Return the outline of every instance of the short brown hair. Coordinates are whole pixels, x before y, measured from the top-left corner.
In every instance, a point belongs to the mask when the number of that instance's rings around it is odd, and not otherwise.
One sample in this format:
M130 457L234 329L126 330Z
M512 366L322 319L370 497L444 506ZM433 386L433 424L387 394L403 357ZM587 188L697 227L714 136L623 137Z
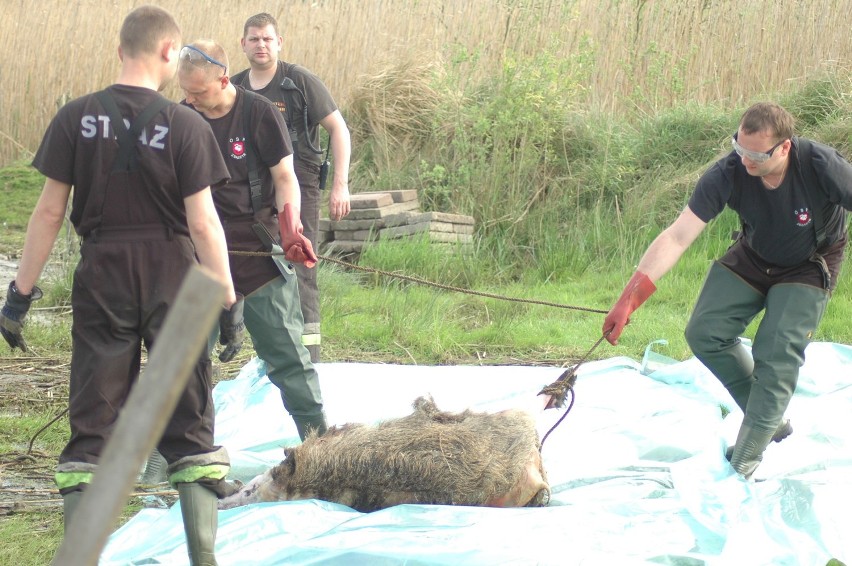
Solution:
M243 37L247 37L248 29L252 27L259 28L263 28L269 25L273 27L276 35L280 35L276 19L270 13L260 13L255 15L254 15L247 19L244 25L244 33Z
M753 105L746 110L740 120L740 129L746 134L751 134L767 130L773 132L778 140L790 139L794 134L795 118L785 109L777 104L769 102L761 102Z
M120 45L123 52L130 57L155 53L162 40L173 40L178 46L181 42L181 31L177 23L171 14L160 7L148 5L144 5L133 10L126 16L120 31Z

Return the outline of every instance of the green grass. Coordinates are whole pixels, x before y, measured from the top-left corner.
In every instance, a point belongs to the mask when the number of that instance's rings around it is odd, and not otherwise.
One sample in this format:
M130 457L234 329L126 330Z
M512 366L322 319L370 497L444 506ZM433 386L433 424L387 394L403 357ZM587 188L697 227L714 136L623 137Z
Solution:
M386 275L354 271L325 261L319 268L324 360L420 364L543 364L560 366L583 357L600 337L604 314L481 296L472 292L607 311L619 296L647 245L683 208L699 175L720 154L745 105L683 105L653 115L615 116L580 107L574 98L584 78L582 62L561 62L553 67L545 52L537 56L538 74L519 73L513 61L487 84L470 85L445 116L436 110L431 122L420 117L410 131L422 136L406 153L382 146L391 137L376 123L371 139L354 139L352 186L366 190L418 187L423 207L473 215L476 221L475 241L469 247L435 246L423 240L381 242L362 254L358 266L422 279L458 289L446 290ZM632 317L616 348L604 341L591 355L592 360L623 355L639 360L650 342L663 338L669 343L659 352L680 361L691 356L682 334L711 260L725 251L738 219L728 211L709 225L673 270L658 282L658 291ZM2 363L35 366L25 374L37 379L51 367L67 363L70 350L70 317L66 310L76 248L74 236L64 232L54 252L54 263L41 283L47 297L34 308L24 333L33 352L11 355L1 343ZM849 77L828 77L781 97L802 116L802 134L828 142L848 153L852 129ZM47 564L61 537L61 513L58 506L0 516L0 564ZM42 178L24 163L0 169L0 253L14 259L21 251L25 226L42 186ZM0 453L20 453L34 433L63 406L64 398L40 405L0 397ZM843 275L814 340L852 344L852 282ZM51 468L68 432L62 420L40 435L36 446ZM226 378L252 355L250 345L220 373ZM122 521L137 511L138 503L128 502ZM454 92L450 84L432 85L432 92ZM380 154L395 155L393 160L377 159ZM745 333L752 338L758 320Z
M0 201L3 205L0 209L0 253L15 256L20 253L23 243L27 222L40 193L44 180L40 174L27 164L20 162L0 169Z

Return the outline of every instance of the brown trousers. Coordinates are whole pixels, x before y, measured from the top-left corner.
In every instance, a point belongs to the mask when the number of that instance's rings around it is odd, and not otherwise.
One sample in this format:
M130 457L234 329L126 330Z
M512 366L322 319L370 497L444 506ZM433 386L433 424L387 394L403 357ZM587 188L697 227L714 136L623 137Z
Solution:
M187 236L171 234L161 227L155 230L102 230L98 235L85 239L81 249L81 258L75 272L72 293L73 318L69 410L71 437L58 459L60 464L77 463L96 464L133 385L139 376L142 344L150 350L187 271L196 260L191 240ZM214 409L211 385L211 361L205 348L167 426L159 446L160 451L169 463L184 457L213 452Z

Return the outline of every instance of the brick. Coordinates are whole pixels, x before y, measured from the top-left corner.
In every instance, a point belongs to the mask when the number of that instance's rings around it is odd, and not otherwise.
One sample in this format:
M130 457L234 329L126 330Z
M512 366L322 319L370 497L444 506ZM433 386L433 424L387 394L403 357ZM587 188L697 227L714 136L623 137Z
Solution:
M351 196L351 207L353 210L360 209L367 209L378 208L394 204L394 201L391 195L384 193L360 193Z
M464 215L438 212L423 212L411 218L410 223L415 223L431 221L450 223L458 224L473 225L474 221L473 217Z
M425 222L423 223L407 225L384 229L379 233L381 238L386 239L391 239L409 236L419 233L430 231L430 223Z
M330 252L334 251L341 252L361 252L367 242L362 241L356 241L334 240L336 241L329 242L326 249Z
M411 222L412 218L424 214L420 212L412 210L386 216L383 220L385 227L403 226L415 222Z
M441 222L436 222L434 221L429 223L431 232L440 232L453 233L455 232L454 227L455 225L451 223Z
M374 240L378 238L378 232L369 230L342 231L334 230L334 240L365 241L370 240Z
M374 228L377 230L385 227L386 223L383 219L352 220L347 218L345 219L330 223L330 229L335 231L340 230L346 230L350 231Z
M453 243L470 243L474 240L471 235L451 233L435 232L429 232L430 241L434 242Z
M408 190L400 190L378 191L372 191L356 193L359 195L375 195L386 194L390 195L394 202L394 203L409 202L418 198L417 190L413 189Z
M419 201L407 201L409 202L396 203L389 206L384 206L380 208L358 209L353 209L346 218L350 220L379 219L383 219L389 216L403 212L413 210L419 208Z

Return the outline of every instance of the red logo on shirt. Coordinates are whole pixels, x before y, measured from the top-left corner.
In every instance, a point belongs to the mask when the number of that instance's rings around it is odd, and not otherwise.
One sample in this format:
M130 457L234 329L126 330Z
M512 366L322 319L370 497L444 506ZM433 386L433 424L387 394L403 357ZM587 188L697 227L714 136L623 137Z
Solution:
M241 157L245 152L245 146L243 141L236 141L232 143L231 148L232 154L237 157Z
M803 227L809 225L811 221L811 214L808 208L803 208L795 211L796 221L798 226Z

